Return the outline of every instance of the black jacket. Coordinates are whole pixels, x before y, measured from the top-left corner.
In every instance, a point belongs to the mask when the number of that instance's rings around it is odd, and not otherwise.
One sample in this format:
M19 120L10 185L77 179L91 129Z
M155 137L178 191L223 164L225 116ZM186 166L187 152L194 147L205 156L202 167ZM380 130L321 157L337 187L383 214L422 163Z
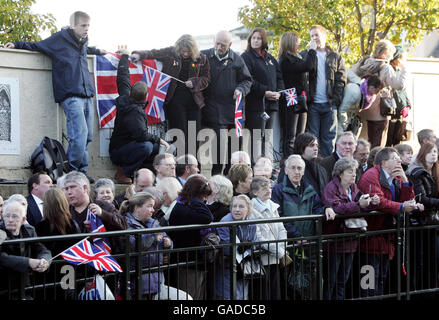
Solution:
M265 100L265 110L263 102L265 96L265 92L268 91L278 92L284 89L284 84L278 62L272 55L264 51L265 59L254 50L253 49L243 52L241 56L245 62L252 77L253 81L250 92L246 97L246 112L254 112L275 111L280 109L277 101Z
M29 258L41 259L43 258L49 262L52 257L51 253L41 242L34 242L25 244L23 253L21 253L19 244L13 244L9 245L3 243L0 247L0 292L6 288L7 290L9 283L12 289L20 288L21 279L23 279L25 285L29 284L29 273L31 269L29 267ZM8 231L6 230L3 220L0 223L0 229L5 231L7 234L7 240L30 238L38 237L33 226L26 224L22 225L18 236L14 236Z
M28 204L26 217L29 224L35 227L42 219L43 218L38 206L33 197L32 194L31 194L26 197L26 199Z
M304 91L308 94L309 89L308 86L308 72L312 70L316 69L315 63L316 63L316 50L310 50L305 60L301 58L287 53L279 58L279 63L284 83L286 89L292 88L296 88L297 95L299 95Z
M432 175L426 171L423 167L416 167L409 171L411 172L408 175L409 180L413 183L414 191L416 196L417 194L416 201L424 205L426 211L434 211L439 209L439 199L437 196L437 187Z
M248 69L243 59L229 48L228 59L221 61L215 56L214 48L202 51L206 55L209 62L211 79L209 87L203 91L206 105L202 110L202 115L203 123L208 125L209 123L225 125L230 125L234 124L235 108L234 91L237 89L241 91L244 97L249 93L252 82L252 78Z
M346 70L344 61L340 54L339 54L328 47L326 49L327 54L326 55L326 90L328 101L330 105L340 106L343 99L344 90L347 80ZM314 64L315 68L309 72L309 92L308 99L309 103L313 103L316 92L317 78L317 56L316 54ZM306 50L301 52L302 57L306 60L309 52Z
M115 120L114 129L110 141L110 145L109 149L110 153L119 148L132 141L141 142L149 141L153 143L159 143L160 138L147 132L147 116L144 110L146 104L136 102L129 96L131 88L128 64L128 55L122 55L119 63L117 75L117 83L119 95L115 102L117 111Z

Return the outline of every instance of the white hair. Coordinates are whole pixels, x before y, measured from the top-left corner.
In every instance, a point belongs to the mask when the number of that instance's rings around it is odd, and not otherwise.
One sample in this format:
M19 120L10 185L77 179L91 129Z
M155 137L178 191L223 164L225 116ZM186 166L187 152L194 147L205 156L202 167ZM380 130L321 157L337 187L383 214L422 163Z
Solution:
M178 193L182 190L182 186L178 180L176 178L172 177L165 177L158 182L156 188L162 192L163 193L167 193L168 197L173 201L178 198Z
M295 159L300 160L300 161L303 165L305 168L305 162L300 155L294 154L292 155L290 155L286 161L285 164L286 169L288 166L289 168L289 163L293 160Z
M231 165L238 163L244 163L248 165L252 165L251 164L250 158L247 152L243 151L235 151L237 152L233 152L231 156ZM245 162L242 162L243 161Z
M4 201L3 214L4 216L6 212L8 207L13 204L16 203L20 209L21 214L21 218L25 217L27 212L27 202L25 198L21 195L12 195L15 196L17 197L12 198L12 196L5 202ZM22 200L19 196L22 196L25 201L26 201L26 205L25 206Z

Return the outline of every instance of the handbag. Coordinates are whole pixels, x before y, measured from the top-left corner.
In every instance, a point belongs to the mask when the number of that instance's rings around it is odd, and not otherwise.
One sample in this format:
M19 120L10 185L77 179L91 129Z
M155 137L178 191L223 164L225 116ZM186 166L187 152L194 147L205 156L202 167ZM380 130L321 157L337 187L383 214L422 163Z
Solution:
M316 276L316 263L311 259L305 256L304 249L300 254L298 249L296 249L295 254L294 263L290 264L287 279L288 285L293 288L296 292L300 292L307 289L310 289L313 280Z
M260 260L261 259L256 256L251 255L244 258L239 265L239 269L238 272L242 273L240 278L245 279L264 278L266 274L265 270Z
M391 95L386 97L381 97L380 102L380 114L385 117L387 116L391 116L396 114L396 107L397 109L396 103L393 97Z
M297 99L298 103L295 105L293 105L293 113L298 114L308 112L307 100L305 91L303 91L300 96L297 97Z

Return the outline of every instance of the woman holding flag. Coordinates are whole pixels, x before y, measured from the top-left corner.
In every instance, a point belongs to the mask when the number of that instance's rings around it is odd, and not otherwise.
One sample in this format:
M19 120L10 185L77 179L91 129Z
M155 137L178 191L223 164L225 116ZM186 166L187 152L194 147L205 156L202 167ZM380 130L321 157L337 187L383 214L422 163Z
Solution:
M188 121L195 121L196 125L196 132L200 131L201 111L205 104L202 91L207 88L210 82L210 67L207 58L204 54L200 53L195 40L191 35L185 34L180 37L173 46L157 50L139 51L134 51L130 57L135 61L146 59L155 59L161 61L163 64L162 72L172 78L168 89L164 105L165 116L168 121L168 129L181 129L185 135L185 150L177 150L179 156L188 153L196 155L196 150L188 150Z
M265 129L273 129L273 139L277 139L281 134L276 132L279 127L279 106L278 101L280 97L279 91L284 90L284 85L278 62L272 55L268 53L268 42L266 33L263 28L255 28L249 35L247 41L247 50L241 55L247 66L251 74L253 81L250 92L246 97L245 116L245 127L250 130L253 143L252 146L258 150L252 152L252 164L260 155L264 155L273 160L273 153L277 144L274 140L274 149L264 147L268 150L273 150L266 154L263 149L262 141ZM258 132L252 132L256 129L262 130L262 134ZM266 141L271 141L267 137Z
M307 90L307 73L314 69L314 63L316 55L316 50L310 49L305 61L299 53L300 39L297 33L293 32L287 32L282 35L280 39L278 55L280 67L285 85L285 88L295 88L296 95L306 94ZM288 158L293 152L296 136L305 132L307 117L307 113L293 113L294 106L287 107L284 103L281 107L281 113L285 115L280 118L284 120L283 125L283 154L284 158Z

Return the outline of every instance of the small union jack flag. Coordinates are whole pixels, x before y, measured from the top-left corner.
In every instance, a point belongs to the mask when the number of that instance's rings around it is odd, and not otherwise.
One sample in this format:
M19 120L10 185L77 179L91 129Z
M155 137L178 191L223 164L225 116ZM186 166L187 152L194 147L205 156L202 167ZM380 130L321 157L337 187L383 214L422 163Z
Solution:
M149 103L146 109L146 113L150 116L155 118L159 118L163 121L165 120L165 116L163 106L170 83L172 79L171 77L155 69L146 66L144 75L142 81L146 82L148 87L148 98L152 95L152 100L148 99Z
M90 212L89 215L89 219L91 227L91 232L95 233L102 232L106 232L106 229L100 218L94 214ZM94 238L93 241L94 244L109 254L111 253L111 248L109 244L108 239L104 238Z
M242 99L242 94L241 92L236 96L235 109L235 123L236 133L237 137L241 137L243 134L242 135L243 123L243 118Z
M98 247L86 240L88 239L83 239L75 245L67 249L60 254L65 260L72 264L77 265L88 264L93 267L98 271L117 272L123 272L121 267L111 255L109 255Z
M285 97L287 102L287 106L290 106L298 104L298 97L295 88L293 88L285 90Z

